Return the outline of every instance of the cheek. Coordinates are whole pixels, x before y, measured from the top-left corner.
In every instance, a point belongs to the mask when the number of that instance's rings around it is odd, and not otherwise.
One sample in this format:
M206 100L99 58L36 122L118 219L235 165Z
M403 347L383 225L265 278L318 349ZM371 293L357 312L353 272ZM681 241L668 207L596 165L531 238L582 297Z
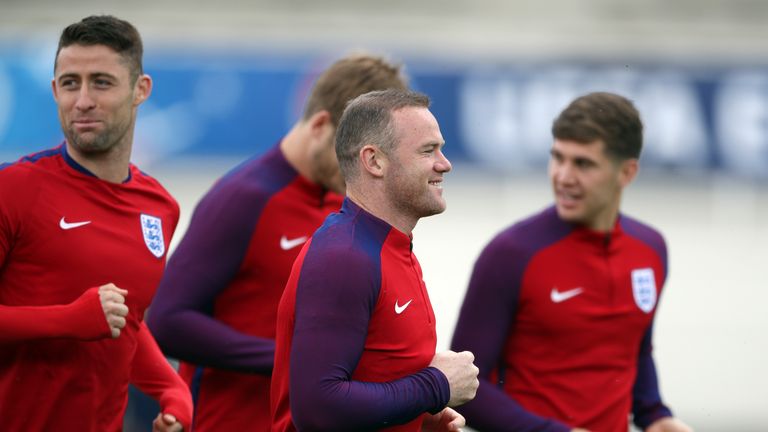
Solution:
M591 188L596 199L600 199L601 201L605 201L609 199L614 195L616 191L616 184L608 179L603 178L593 182L593 187Z
M58 107L59 111L67 111L71 109L74 105L75 98L66 96L61 94L55 101Z

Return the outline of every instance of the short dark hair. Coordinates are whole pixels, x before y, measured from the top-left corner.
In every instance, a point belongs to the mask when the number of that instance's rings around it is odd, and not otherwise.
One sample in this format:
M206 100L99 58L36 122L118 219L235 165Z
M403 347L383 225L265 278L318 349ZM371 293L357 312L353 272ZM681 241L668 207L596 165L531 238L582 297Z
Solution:
M553 122L552 131L554 139L571 140L581 143L590 143L600 139L604 142L607 156L620 160L639 158L642 149L643 135L643 125L638 111L630 100L617 94L605 92L596 92L581 96L571 102Z
M356 175L356 163L360 149L366 144L373 144L378 146L384 153L390 153L397 143L392 122L392 112L405 107L418 107L429 108L430 100L427 95L409 90L393 89L382 90L370 92L359 96L349 102L340 119L336 136L336 152L342 174L346 180L352 178Z
M326 110L330 113L332 125L337 126L348 101L362 94L372 91L391 88L404 89L408 88L408 82L401 70L401 65L391 63L380 57L359 53L350 55L335 62L319 76L312 89L307 101L303 117L306 120L319 111Z
M135 27L128 22L109 15L90 16L70 25L63 30L59 40L54 67L55 73L59 53L62 49L71 45L81 45L85 46L102 45L109 47L123 57L129 69L132 82L135 82L139 75L143 74L142 58L143 54L143 45L140 35Z

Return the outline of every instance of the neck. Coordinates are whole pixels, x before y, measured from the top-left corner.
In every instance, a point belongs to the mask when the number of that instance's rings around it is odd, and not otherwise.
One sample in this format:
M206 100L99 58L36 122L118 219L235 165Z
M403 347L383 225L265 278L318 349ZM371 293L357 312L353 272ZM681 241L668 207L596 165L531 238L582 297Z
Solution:
M303 122L299 122L293 126L291 130L287 133L280 143L280 148L285 158L292 167L302 176L316 183L316 181L313 177L313 173L311 169L312 161L310 160L309 149L306 144L309 140L309 134Z
M619 200L617 200L615 204L611 205L610 208L606 209L593 220L588 226L591 230L602 232L608 232L612 231L614 227L618 217L619 209Z
M72 159L92 173L98 178L111 183L121 183L128 178L130 161L131 145L118 145L114 147L107 152L94 154L83 153L76 149L67 141L67 152Z
M409 236L410 236L419 219L411 217L400 212L397 206L387 200L386 196L380 188L374 187L360 187L356 184L352 184L348 183L346 192L349 199L350 199L369 213L383 220L395 228Z

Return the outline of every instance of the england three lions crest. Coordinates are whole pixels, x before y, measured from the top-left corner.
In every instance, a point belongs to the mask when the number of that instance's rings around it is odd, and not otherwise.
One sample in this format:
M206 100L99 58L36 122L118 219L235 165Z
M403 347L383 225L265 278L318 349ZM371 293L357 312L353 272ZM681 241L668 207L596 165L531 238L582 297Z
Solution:
M657 293L654 273L652 268L634 269L631 274L633 294L637 306L645 313L650 313L655 307L657 299Z
M165 252L165 246L162 228L162 222L160 218L144 214L141 214L140 217L142 232L145 244L151 253L158 258L162 257Z

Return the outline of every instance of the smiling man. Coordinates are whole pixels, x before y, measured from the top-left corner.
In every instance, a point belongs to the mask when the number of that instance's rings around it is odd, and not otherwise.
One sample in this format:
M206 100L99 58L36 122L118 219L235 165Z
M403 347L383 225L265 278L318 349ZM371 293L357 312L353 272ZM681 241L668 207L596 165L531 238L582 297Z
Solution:
M269 151L242 163L217 182L198 204L184 237L172 256L149 313L148 322L160 345L168 355L183 360L179 372L192 389L195 400L194 428L197 432L238 431L268 432L271 427L269 411L269 388L274 357L275 324L278 304L294 261L304 243L330 213L339 209L345 187L335 155L335 132L344 108L350 99L373 90L392 88L405 89L408 84L399 67L379 57L363 54L353 54L336 61L319 76L310 93L302 119Z
M685 432L690 430L661 402L652 352L652 322L667 273L666 242L656 230L619 212L622 192L636 176L642 144L642 125L639 114L629 100L611 93L593 93L575 99L554 122L549 174L555 198L555 205L503 231L483 250L475 265L451 347L475 352L481 377L477 398L461 409L471 426L481 431L628 431L630 412L637 426L649 432Z
M0 165L0 363L0 430L121 431L129 381L160 402L162 413L154 420L155 431L177 431L191 425L192 399L184 383L166 361L142 320L163 271L166 251L179 218L178 204L158 182L130 163L137 109L151 94L152 80L142 72L142 42L132 24L110 16L91 16L67 27L60 37L51 84L66 142L58 147L27 156L14 163Z
M339 213L331 214L302 249L293 268L278 309L276 349L271 404L274 432L302 430L346 431L377 430L418 431L422 429L453 432L463 426L464 419L448 406L457 406L473 398L478 383L472 353L436 352L435 318L418 261L412 251L412 231L419 219L443 212L446 204L442 194L442 178L452 167L442 151L444 143L437 121L428 109L429 99L421 94L399 90L370 92L353 100L344 111L337 134L336 151L347 188L347 196Z

